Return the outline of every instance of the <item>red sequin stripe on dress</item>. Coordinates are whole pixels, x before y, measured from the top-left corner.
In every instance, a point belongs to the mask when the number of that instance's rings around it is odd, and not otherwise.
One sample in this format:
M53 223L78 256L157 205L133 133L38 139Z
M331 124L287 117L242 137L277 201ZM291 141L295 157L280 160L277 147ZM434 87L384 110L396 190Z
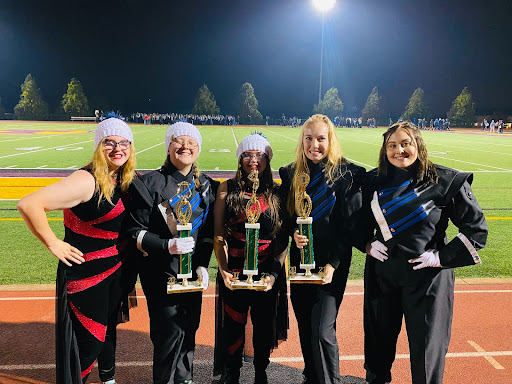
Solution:
M108 221L120 215L124 210L124 205L120 199L114 208L107 214L97 219L85 222L77 216L69 209L64 209L64 225L72 231L78 234L94 238L109 239L118 239L118 233L104 230L94 227L94 225Z
M267 249L272 241L272 240L259 239L258 252L260 256L264 256ZM244 248L236 248L230 247L232 248L228 248L228 255L234 257L244 257ZM230 236L240 241L245 243L245 234L237 232L231 231Z
M99 283L104 280L115 272L121 265L121 261L113 267L100 274L83 279L77 280L68 281L67 286L67 291L69 295L79 292L83 291Z
M244 257L244 249L229 248L228 253L229 256L236 257ZM269 247L270 243L268 240L268 244L264 244L258 247L258 253L260 257L265 255L265 250Z
M232 218L226 222L226 226L229 227L241 222L245 222L247 220L246 216L245 209L237 216ZM265 198L263 196L258 199L260 203L261 209L261 213L265 212L269 207ZM248 194L249 196L252 194Z
M94 366L95 362L94 360L93 363L90 365L91 366L81 372L81 378L84 379L92 370Z
M245 325L247 322L247 313L240 313L233 309L228 305L224 302L224 309L230 318L235 322L239 324ZM232 355L239 349L245 338L243 333L233 344L228 347L228 355Z
M118 254L118 250L117 246L113 246L108 248L84 254L83 256L86 262L89 261L103 258L107 258Z
M106 341L105 340L107 326L102 324L101 324L86 316L78 310L71 300L68 300L70 306L75 315L82 325L97 339L102 342Z

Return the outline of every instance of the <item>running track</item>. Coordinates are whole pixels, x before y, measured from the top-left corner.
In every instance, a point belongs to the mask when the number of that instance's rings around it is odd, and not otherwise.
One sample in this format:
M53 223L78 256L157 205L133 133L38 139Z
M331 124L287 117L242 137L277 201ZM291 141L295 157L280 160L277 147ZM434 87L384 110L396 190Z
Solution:
M480 280L457 281L456 287L454 317L451 341L446 363L445 384L462 384L512 383L512 280ZM54 289L50 286L6 286L0 288L0 384L45 384L54 382ZM139 306L131 311L131 321L118 327L117 379L119 384L151 383L151 344L149 339L146 301L138 288ZM341 355L341 373L345 383L364 383L363 356L362 303L362 283L357 281L349 283L338 320L338 338ZM293 311L290 311L290 330L288 339L273 352L269 378L271 383L297 384L301 382L301 371L303 367ZM201 325L197 335L197 348L195 364L195 383L200 384L213 383L211 373L214 336L214 293L211 287L204 295ZM399 339L396 359L393 369L393 383L411 383L406 336L403 329ZM253 380L251 364L244 364L241 382L252 384ZM88 382L99 383L96 368Z

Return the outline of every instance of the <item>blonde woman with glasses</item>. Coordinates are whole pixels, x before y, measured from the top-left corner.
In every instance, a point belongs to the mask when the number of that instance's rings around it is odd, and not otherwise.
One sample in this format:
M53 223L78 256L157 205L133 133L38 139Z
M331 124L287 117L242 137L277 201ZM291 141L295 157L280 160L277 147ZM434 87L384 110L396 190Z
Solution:
M41 189L21 199L17 207L31 232L38 238L59 261L57 273L56 352L56 384L85 383L97 359L100 379L105 383L113 384L115 371L116 320L121 298L121 290L119 282L121 271L121 263L117 246L118 238L124 214L124 207L121 197L135 177L135 155L132 132L126 123L118 116L104 119L95 130L93 159L89 164L58 182ZM58 239L47 222L46 211L64 210L65 240Z

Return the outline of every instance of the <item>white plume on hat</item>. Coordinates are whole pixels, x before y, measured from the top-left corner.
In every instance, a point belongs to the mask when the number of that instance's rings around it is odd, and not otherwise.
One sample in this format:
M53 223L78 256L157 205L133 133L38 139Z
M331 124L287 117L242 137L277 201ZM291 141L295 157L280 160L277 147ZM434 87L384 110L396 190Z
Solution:
M246 151L252 150L256 150L265 153L270 161L273 156L273 152L269 142L263 135L258 133L254 133L242 139L237 148L236 153L237 158L240 158L241 154Z
M95 131L94 144L95 150L102 139L108 136L120 136L133 143L133 135L130 128L124 121L119 118L115 117L110 117L100 122L97 126Z
M185 122L178 122L169 126L166 132L165 139L165 149L167 154L170 143L173 138L177 138L180 136L189 136L193 138L198 144L198 154L201 150L202 139L201 135L198 129L192 124Z

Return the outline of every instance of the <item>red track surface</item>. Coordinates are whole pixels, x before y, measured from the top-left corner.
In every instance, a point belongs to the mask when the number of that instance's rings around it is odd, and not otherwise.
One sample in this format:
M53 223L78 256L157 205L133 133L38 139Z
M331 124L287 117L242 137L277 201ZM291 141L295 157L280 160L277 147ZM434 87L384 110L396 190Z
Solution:
M445 383L458 384L512 383L512 281L501 284L469 284L459 281L456 286L454 317L451 342L446 363ZM0 384L16 384L25 383L38 384L54 382L54 290L0 290ZM131 310L131 321L118 327L117 379L120 384L151 382L151 366L152 350L148 332L149 326L145 298L139 298L139 307ZM348 287L338 319L338 338L341 355L341 374L357 382L363 382L364 372L363 368L362 287L357 284ZM206 380L204 372L211 371L214 337L214 293L211 287L204 295L201 324L197 335L196 372L203 371L202 378L195 376L198 384L211 383L211 379ZM284 366L296 368L295 378L282 375L273 378L273 383L294 384L303 366L293 311L290 311L290 328L289 337L272 355L273 361L284 370ZM398 341L397 356L393 369L393 383L411 383L405 330L403 330ZM99 382L95 368L89 382Z

